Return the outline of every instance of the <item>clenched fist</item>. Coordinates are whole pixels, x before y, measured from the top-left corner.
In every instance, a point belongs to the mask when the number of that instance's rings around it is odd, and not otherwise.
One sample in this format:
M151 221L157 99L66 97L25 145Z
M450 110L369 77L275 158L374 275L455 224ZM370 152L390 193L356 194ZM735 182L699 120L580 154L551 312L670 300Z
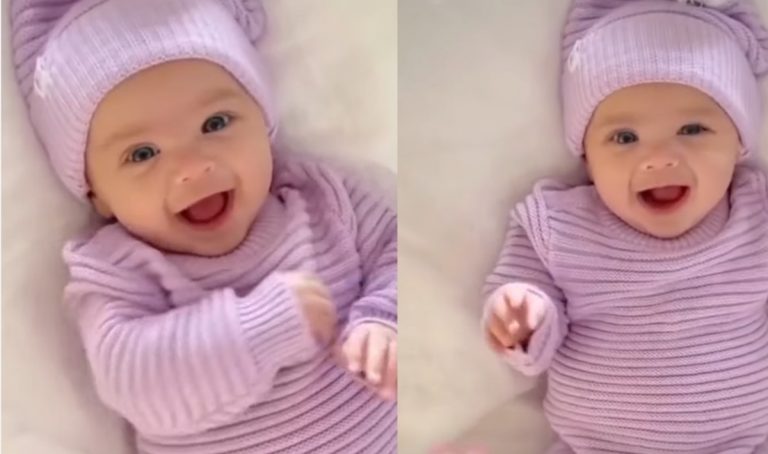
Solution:
M352 373L356 375L384 399L394 400L397 393L397 334L395 330L380 323L368 322L359 325L353 328L340 350L341 362Z
M311 274L299 272L293 272L285 274L285 278L295 295L303 314L309 326L311 333L318 342L324 345L329 344L335 337L337 319L335 307L331 299L330 293L325 285Z

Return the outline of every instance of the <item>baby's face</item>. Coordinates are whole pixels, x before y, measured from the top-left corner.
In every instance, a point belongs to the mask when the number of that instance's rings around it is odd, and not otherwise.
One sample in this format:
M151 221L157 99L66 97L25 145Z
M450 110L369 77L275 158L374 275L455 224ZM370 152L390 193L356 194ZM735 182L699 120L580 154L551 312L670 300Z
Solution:
M183 60L163 64L144 70L115 87L100 103L91 122L86 155L87 176L92 190L91 200L99 213L106 217L114 217L133 234L159 248L175 252L212 256L230 252L243 240L267 196L272 176L272 160L267 127L260 107L228 72L215 64L200 60Z
M634 228L660 238L673 238L683 234L698 224L727 194L741 150L738 132L729 117L713 99L693 88L676 84L654 83L630 87L613 93L598 106L588 127L584 143L588 168L600 197L613 212Z

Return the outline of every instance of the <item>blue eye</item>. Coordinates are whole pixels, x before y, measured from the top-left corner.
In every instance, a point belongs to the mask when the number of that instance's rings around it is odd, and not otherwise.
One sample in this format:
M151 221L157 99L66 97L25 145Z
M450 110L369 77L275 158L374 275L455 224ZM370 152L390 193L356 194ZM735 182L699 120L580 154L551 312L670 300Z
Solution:
M616 143L622 145L630 144L638 141L639 139L635 133L631 131L620 131L613 136L611 140Z
M218 131L224 129L230 124L232 120L232 116L228 114L216 114L206 119L202 127L202 132L205 134Z
M693 124L689 124L685 125L679 130L678 134L683 135L699 135L710 130L704 126L700 124L695 123Z
M148 146L143 146L133 150L128 157L128 161L133 163L137 163L141 162L146 161L153 158L161 152L154 147Z

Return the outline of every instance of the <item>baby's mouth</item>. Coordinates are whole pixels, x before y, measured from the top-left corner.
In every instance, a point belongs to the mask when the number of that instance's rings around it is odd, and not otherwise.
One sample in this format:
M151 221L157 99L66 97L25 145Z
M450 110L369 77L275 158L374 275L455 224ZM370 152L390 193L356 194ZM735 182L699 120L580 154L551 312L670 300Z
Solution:
M648 207L658 211L670 211L680 206L687 198L690 193L690 188L687 186L664 186L641 191L639 195L640 200Z
M206 197L197 201L179 213L179 216L191 224L198 226L207 226L212 225L224 217L229 210L232 199L232 191L226 191L217 193Z

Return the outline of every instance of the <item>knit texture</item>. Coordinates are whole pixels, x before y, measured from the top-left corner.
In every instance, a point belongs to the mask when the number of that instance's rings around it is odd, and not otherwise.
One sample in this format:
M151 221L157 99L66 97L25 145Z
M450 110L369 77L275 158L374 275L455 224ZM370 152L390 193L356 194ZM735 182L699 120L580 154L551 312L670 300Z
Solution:
M232 253L214 258L163 253L131 236L115 223L67 244L64 255L72 276L65 292L65 302L77 321L99 396L137 429L139 452L148 454L291 453L396 453L396 404L380 399L338 364L328 347L317 346L281 273L298 270L312 272L328 286L339 313L340 334L365 321L383 323L396 329L396 214L381 199L352 176L320 162L284 155L277 161L273 191L246 240Z
M753 4L749 0L730 1L719 7L695 6L686 3L707 4L713 1L685 2L670 0L574 0L563 33L563 65L561 83L564 128L568 150L577 155L583 155L583 138L589 122L599 103L612 93L626 87L653 82L678 83L696 88L713 98L730 117L739 132L745 156L757 148L762 117L761 97L757 79L768 71L768 35Z
M81 199L85 199L89 190L85 175L85 155L89 125L99 103L108 92L122 81L146 68L169 61L185 59L202 59L218 64L229 72L260 103L272 137L276 130L276 116L266 78L266 72L254 46L265 28L265 15L259 0L11 0L11 15L13 61L22 94L28 106L31 122L43 144L55 171L68 190Z
M570 188L551 182L542 183L512 211L511 224L498 264L488 279L487 294L507 283L528 283L547 296L548 309L541 327L533 334L527 349L509 350L503 357L515 368L531 376L548 370L548 390L544 405L547 417L564 444L575 453L628 453L753 454L761 443L768 453L768 194L765 176L754 168L739 166L729 196L704 221L682 237L671 240L657 239L633 229L611 213L601 201L593 186Z

